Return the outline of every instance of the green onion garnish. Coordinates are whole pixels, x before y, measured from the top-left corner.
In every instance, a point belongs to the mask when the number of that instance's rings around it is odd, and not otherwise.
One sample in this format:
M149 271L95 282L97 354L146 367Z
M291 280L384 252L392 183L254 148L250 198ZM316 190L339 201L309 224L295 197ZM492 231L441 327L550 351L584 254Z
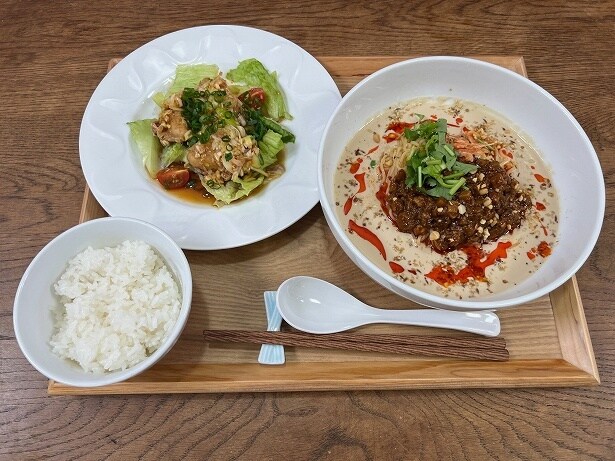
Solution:
M463 176L476 172L479 166L475 165L459 162L457 154L452 146L446 143L447 124L446 119L430 120L423 120L424 116L420 114L414 114L420 120L412 129L406 128L403 133L407 140L414 141L421 139L425 142L409 156L406 165L406 186L411 187L416 186L419 190L428 195L452 200L454 194L467 182Z

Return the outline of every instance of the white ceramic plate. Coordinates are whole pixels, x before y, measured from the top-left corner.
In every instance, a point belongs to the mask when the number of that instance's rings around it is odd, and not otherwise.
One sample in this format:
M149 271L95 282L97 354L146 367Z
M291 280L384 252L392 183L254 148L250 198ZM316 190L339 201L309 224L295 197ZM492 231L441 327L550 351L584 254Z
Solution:
M320 139L327 120L341 99L339 91L330 75L315 58L294 43L266 31L238 26L203 26L178 31L153 40L134 51L117 64L99 84L86 108L81 127L79 143L81 166L92 193L109 215L131 217L149 222L163 229L184 249L211 250L238 247L264 239L283 230L301 218L318 202L317 171L317 156ZM179 63L216 63L224 73L235 67L240 60L256 57L271 71L276 71L294 120L283 123L296 135L297 143L288 145L285 160L285 173L252 198L220 208L190 203L174 198L148 177L136 148L130 140L127 122L157 116L157 109L149 96L165 87L173 76Z

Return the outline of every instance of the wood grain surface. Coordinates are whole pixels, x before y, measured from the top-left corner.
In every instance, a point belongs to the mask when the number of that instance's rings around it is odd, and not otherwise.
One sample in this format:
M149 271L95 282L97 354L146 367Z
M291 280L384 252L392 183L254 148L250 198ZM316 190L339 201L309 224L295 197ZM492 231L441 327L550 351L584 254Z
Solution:
M610 460L615 452L615 319L613 305L615 278L613 207L615 161L612 84L615 79L615 1L594 2L354 2L351 7L340 1L289 2L177 3L101 2L0 1L1 99L5 104L0 131L2 166L0 173L0 459L205 459L209 460L330 459L374 460L445 459L463 460L496 459ZM21 275L35 254L54 236L77 223L85 184L78 161L78 137L81 115L92 92L105 73L108 58L123 55L161 34L189 26L228 23L256 26L287 37L315 55L523 55L530 78L557 97L584 127L600 157L607 187L607 206L604 226L597 247L576 277L603 384L597 387L556 389L372 391L297 393L47 397L47 380L29 365L17 347L12 327L12 301ZM313 210L305 219L315 219L319 210Z

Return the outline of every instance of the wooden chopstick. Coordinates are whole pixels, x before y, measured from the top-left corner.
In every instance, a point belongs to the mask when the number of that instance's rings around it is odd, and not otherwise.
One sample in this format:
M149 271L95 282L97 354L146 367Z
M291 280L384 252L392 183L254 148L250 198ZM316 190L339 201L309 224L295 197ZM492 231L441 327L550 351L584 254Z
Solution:
M509 355L504 338L480 338L404 335L339 333L320 335L296 331L290 332L274 332L231 330L203 330L204 339L209 342L217 341L224 342L266 344L332 349L339 349L432 356L504 361L509 359Z

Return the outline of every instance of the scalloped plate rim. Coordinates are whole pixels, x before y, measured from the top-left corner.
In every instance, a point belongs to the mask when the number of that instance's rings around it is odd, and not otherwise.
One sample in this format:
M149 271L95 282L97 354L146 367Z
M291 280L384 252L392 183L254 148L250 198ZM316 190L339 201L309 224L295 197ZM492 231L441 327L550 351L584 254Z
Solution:
M93 93L84 112L79 137L80 164L92 194L110 216L125 216L147 221L163 229L185 250L213 250L239 247L263 240L284 230L306 215L319 201L316 160L320 138L330 115L341 100L341 95L333 79L322 65L309 53L291 41L267 31L243 26L225 25L209 25L179 30L154 39L131 52L106 74ZM125 122L147 116L149 96L173 75L161 75L152 69L158 67L174 68L179 62L209 62L218 64L224 72L238 61L249 57L260 59L270 71L277 71L293 118L287 125L297 134L297 143L288 148L285 164L287 171L258 194L244 201L217 209L211 206L194 204L176 199L162 190L147 175L131 144ZM232 56L225 62L211 62L206 58L217 54ZM211 52L212 43L216 43L216 50ZM198 36L198 41L188 42Z

